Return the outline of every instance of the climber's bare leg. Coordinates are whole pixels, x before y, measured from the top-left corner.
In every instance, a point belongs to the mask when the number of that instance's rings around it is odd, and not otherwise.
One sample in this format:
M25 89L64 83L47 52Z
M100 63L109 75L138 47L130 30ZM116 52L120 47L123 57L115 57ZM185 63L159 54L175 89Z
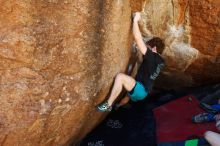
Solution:
M128 103L130 99L130 97L129 96L125 96L118 104L118 107L120 107Z
M135 85L136 83L135 79L134 79L131 77L125 74L121 73L120 73L116 76L115 80L110 96L107 102L108 102L108 105L111 106L120 93L122 91L123 87L128 91L131 91Z

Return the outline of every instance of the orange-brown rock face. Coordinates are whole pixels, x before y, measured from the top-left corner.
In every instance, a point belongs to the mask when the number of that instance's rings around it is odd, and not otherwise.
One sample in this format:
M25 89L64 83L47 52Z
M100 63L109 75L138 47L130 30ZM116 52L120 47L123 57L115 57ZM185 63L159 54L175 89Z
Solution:
M59 0L15 0L0 0L0 100L0 146L44 146L67 145L71 140L75 144L101 120L102 114L96 112L94 106L103 99L107 93L115 75L119 72L124 71L130 55L130 46L131 38L130 21L131 11L129 1L113 0L79 0L81 1Z
M166 48L163 54L167 64L166 68L156 83L160 87L166 88L187 87L212 83L219 83L220 81L220 33L219 21L220 5L220 1L206 0L199 1L193 0L146 0L145 8L143 13L142 22L142 29L145 35L159 36L165 40L166 44Z

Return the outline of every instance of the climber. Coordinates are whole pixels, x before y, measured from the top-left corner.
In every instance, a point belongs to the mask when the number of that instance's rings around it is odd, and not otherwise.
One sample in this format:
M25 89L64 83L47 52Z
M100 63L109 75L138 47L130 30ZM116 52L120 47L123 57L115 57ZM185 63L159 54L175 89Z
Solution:
M138 101L143 100L147 96L151 89L153 84L153 82L158 76L162 68L164 67L165 63L161 55L163 51L165 46L163 42L160 38L156 37L154 37L151 39L145 44L142 37L139 27L138 23L141 17L141 16L140 12L136 12L133 19L133 33L135 41L137 45L138 49L142 54L143 58L143 62L142 62L135 78L135 79L123 73L120 73L116 76L112 90L109 98L101 103L97 106L97 109L102 112L110 111L112 110L112 106L114 102L122 90L123 86L128 92L128 97L133 101Z

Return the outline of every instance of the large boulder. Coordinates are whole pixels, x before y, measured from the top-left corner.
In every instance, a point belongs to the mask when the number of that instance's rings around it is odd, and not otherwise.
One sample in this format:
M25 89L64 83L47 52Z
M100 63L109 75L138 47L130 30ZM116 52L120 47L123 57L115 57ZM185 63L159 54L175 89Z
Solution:
M0 0L0 89L0 145L3 146L50 146L66 145L72 141L74 145L99 122L105 116L97 112L94 107L99 102L104 99L112 83L114 76L119 72L124 72L130 55L131 37L130 21L131 12L129 1L113 0L76 0L72 1L68 0L15 0Z

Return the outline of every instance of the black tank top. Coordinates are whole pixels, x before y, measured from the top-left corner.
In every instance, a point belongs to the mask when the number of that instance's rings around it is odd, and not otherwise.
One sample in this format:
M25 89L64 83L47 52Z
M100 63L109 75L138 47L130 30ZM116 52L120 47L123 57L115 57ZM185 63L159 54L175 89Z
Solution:
M157 53L152 52L150 49L147 49L146 53L143 56L143 62L141 64L139 69L138 70L136 77L135 76L136 81L141 82L144 86L147 92L148 90L148 93L151 89L153 84L153 82L158 76L161 70L165 65L165 62L161 56Z

